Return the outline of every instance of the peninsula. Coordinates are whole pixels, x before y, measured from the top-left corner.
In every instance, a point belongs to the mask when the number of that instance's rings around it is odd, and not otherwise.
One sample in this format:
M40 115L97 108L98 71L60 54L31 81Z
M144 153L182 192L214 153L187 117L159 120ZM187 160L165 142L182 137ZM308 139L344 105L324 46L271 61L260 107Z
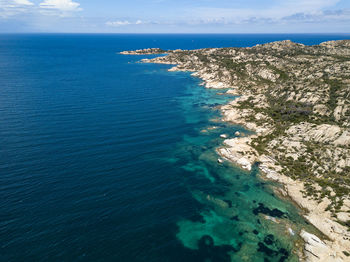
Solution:
M350 261L350 40L331 41L312 46L307 46L286 40L245 48L210 48L195 50L181 50L167 51L156 48L122 52L122 54L168 54L154 59L143 59L141 62L169 64L175 65L169 71L191 71L193 76L201 78L207 88L224 89L226 94L235 94L239 97L220 107L222 120L239 124L250 130L254 131L254 135L226 138L223 144L217 151L221 158L231 161L245 169L250 170L253 164L258 163L263 178L279 182L283 186L277 189L281 196L288 197L304 210L304 217L324 234L320 238L303 230L299 234L305 240L304 253L306 261Z

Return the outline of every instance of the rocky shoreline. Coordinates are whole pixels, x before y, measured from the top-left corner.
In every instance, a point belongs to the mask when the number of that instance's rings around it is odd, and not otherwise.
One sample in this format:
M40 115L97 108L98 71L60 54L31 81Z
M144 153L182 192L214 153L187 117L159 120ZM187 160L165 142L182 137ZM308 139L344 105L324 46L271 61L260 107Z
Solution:
M216 150L221 158L231 161L248 170L258 161L262 178L275 181L284 186L279 190L282 195L287 196L305 211L304 217L327 237L320 238L303 230L299 234L305 240L304 253L306 261L350 261L350 73L350 40L326 42L316 46L306 46L286 40L248 48L212 48L189 51L185 50L165 51L157 48L124 52L120 54L169 54L165 56L141 60L147 63L158 63L175 65L168 71L189 71L204 81L205 88L225 89L226 93L240 96L221 108L223 120L239 124L254 132L254 135L225 138L223 146Z

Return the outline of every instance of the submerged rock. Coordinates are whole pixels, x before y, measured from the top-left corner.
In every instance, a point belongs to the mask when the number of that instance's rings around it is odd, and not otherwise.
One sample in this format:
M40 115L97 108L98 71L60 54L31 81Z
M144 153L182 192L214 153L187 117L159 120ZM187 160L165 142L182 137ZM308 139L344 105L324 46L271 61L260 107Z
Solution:
M170 70L177 71L191 71L192 75L201 78L206 88L228 88L227 94L241 94L226 105L219 106L224 120L239 124L250 130L254 131L254 135L244 137L236 131L234 139L225 139L224 146L216 151L223 157L250 171L257 161L261 162L260 169L268 179L274 180L284 185L283 192L308 211L307 219L333 241L332 248L337 255L332 258L326 254L318 254L321 261L350 261L345 255L350 251L349 236L346 226L340 225L347 222L347 214L350 210L350 206L345 203L350 202L349 193L348 176L350 168L350 106L349 102L350 82L350 40L324 42L320 45L308 46L286 40L245 48L213 48L185 51L167 51L167 55L143 61L148 63L177 64ZM304 177L317 188L319 181L329 183L331 195L317 200L304 197ZM272 220L278 222L273 216L282 217L286 216L282 211L259 206L253 213L261 213ZM343 202L338 219L332 213L340 201ZM287 256L282 254L280 261L284 261ZM162 50L150 50L146 52L162 52ZM144 54L145 52L139 49L137 53ZM265 251L264 246L260 246L260 251ZM318 197L316 191L313 197ZM329 206L331 210L324 210Z
M275 240L273 235L271 234L267 235L264 239L264 243L268 245L272 245L273 244Z
M257 208L254 209L253 212L256 215L260 214L259 213L267 215L274 217L283 218L287 217L287 215L283 212L276 208L272 209L265 207L263 203L259 203Z
M290 235L294 236L295 234L295 232L290 228L288 228L288 233L289 231Z

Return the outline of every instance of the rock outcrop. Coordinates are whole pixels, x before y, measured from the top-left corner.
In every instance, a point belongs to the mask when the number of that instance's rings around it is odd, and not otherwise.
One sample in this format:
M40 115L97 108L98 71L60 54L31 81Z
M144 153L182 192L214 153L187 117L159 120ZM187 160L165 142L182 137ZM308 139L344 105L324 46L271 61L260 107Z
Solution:
M301 235L305 242L305 253L307 261L350 261L350 112L350 40L332 41L313 46L307 46L286 40L247 48L211 48L196 50L185 50L167 51L167 55L141 61L149 63L158 63L175 65L169 71L191 71L193 76L201 78L207 88L225 89L226 93L240 96L221 108L223 120L242 125L254 132L254 135L225 139L223 146L216 150L224 158L234 162L246 169L251 169L254 163L259 162L261 174L264 178L277 181L283 185L282 193L290 197L302 208L306 210L305 217L330 240L323 240L302 230ZM146 54L141 49L136 54Z

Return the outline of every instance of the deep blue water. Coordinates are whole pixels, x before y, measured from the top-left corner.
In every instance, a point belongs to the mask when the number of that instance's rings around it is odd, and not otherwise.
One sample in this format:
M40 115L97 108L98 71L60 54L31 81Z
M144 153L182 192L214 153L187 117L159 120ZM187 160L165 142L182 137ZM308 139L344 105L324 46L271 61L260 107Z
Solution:
M198 85L200 81L185 73L166 72L169 66L137 63L143 56L121 56L118 51L150 47L191 49L209 47L247 46L278 40L289 39L306 44L317 44L323 41L349 38L349 35L0 35L0 261L223 261L251 259L251 261L277 261L283 258L295 260L292 250L297 237L286 234L286 225L296 230L306 224L291 204L276 198L266 183L256 178L256 170L246 173L226 163L220 166L216 161L215 148L221 144L219 134L226 133L232 136L236 130L245 132L242 128L218 122L219 115L214 107L234 98L219 95ZM281 212L282 223L278 224L264 218L263 212L276 209ZM273 234L273 243L267 244L266 237L270 239Z

